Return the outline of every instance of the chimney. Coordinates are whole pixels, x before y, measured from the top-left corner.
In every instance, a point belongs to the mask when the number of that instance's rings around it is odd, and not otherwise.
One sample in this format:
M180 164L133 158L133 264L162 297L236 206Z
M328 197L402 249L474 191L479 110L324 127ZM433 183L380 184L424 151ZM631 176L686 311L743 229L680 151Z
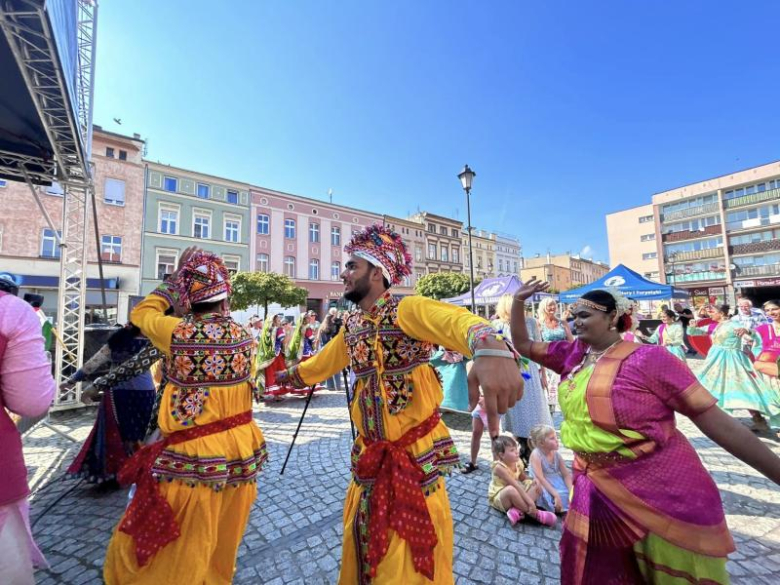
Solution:
M133 136L134 139L141 140L141 135L138 133L134 133Z

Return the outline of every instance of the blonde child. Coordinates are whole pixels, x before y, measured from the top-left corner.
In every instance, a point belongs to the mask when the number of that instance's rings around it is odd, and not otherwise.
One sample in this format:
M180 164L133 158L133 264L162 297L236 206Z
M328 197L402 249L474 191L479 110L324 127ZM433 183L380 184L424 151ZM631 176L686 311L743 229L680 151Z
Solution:
M556 516L550 512L537 509L535 502L541 495L541 489L538 484L529 478L525 473L524 467L519 455L517 442L513 438L506 436L498 436L492 443L495 460L492 465L492 477L488 492L488 501L492 507L506 514L511 524L514 525L526 515L546 526L554 526L557 520Z
M530 440L534 448L530 457L530 464L532 475L541 487L541 497L536 500L539 507L559 514L569 511L569 494L572 487L572 477L562 458L558 452L559 445L557 436L553 427L541 424L532 428L530 432Z

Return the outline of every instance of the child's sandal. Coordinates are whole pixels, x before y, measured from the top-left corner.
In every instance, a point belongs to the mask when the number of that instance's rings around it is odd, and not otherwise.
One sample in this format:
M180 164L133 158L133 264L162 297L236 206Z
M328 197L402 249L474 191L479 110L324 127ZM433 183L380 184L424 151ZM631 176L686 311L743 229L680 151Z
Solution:
M479 470L479 467L473 463L472 462L468 462L461 470L462 475L463 474L469 474L475 471Z

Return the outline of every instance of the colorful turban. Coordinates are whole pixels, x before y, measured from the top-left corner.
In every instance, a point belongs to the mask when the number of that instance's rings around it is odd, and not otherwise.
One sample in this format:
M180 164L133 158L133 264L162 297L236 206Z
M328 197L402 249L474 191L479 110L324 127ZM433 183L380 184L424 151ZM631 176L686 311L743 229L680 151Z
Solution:
M374 266L379 267L387 280L393 285L399 284L405 276L411 275L411 257L407 251L404 243L399 235L387 227L379 225L372 225L359 232L355 233L350 241L344 248L347 253L364 259Z
M196 304L206 302L215 302L227 298L231 291L230 275L221 258L215 254L208 252L198 252L190 257L179 272L178 279L179 296L183 305L188 308Z

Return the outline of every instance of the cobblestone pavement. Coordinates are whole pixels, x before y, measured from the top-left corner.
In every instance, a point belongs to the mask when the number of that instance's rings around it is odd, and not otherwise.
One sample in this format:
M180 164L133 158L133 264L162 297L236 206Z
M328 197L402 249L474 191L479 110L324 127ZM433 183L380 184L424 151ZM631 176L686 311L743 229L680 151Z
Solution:
M314 396L284 476L278 475L305 401L296 397L257 408L255 415L268 441L271 459L259 483L259 496L240 550L235 584L265 583L275 585L286 583L329 584L337 581L340 554L342 501L348 481L349 426L343 393L323 392ZM126 503L126 492L101 493L91 486L61 477L79 446L41 424L25 437L25 452L33 491L32 506L35 537L51 564L51 570L37 572L38 583L100 583L103 559L110 534ZM482 471L470 475L454 474L447 480L455 526L454 570L457 584L558 583L558 542L560 530L524 524L512 528L502 515L488 507L486 499L489 450L486 440L480 453ZM729 525L738 545L728 564L734 582L747 584L776 583L780 564L780 489L703 437L687 419L679 419L682 430L690 438L721 489ZM88 435L95 411L83 411L53 416L54 427L81 441ZM447 420L461 453L468 453L470 419L448 416ZM766 437L764 441L780 454L780 444ZM563 452L568 462L572 454Z

